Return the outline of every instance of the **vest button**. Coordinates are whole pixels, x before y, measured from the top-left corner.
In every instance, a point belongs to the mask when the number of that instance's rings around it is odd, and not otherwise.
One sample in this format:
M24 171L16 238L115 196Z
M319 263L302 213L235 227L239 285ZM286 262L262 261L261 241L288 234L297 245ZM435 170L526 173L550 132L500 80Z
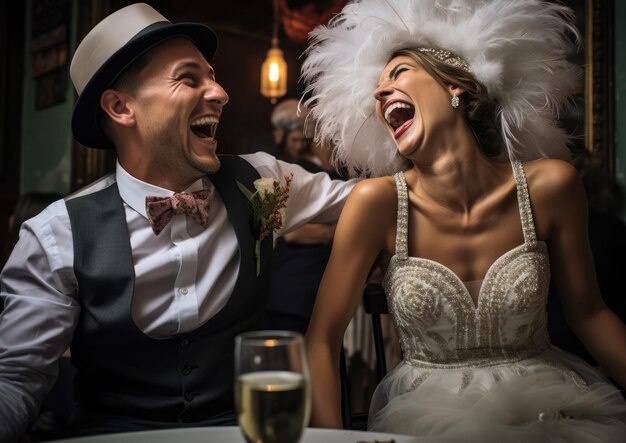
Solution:
M180 348L187 348L189 345L189 340L185 338L185 339L180 340L179 344Z
M194 394L190 392L186 392L188 393L185 393L184 397L186 401L191 402L194 398Z
M191 373L192 369L190 365L184 365L181 370L181 373L184 375L189 375Z

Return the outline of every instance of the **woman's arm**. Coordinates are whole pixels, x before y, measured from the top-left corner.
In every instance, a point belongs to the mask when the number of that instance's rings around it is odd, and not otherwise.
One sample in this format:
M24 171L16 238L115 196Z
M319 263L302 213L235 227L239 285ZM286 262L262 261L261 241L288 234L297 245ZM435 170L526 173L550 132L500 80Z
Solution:
M570 326L594 358L621 386L626 387L626 327L618 317L605 305L598 288L592 254L588 239L588 218L586 197L582 183L573 167L564 162L546 162L548 169L541 172L542 178L538 179L536 189L540 206L535 213L540 214L545 211L549 216L547 224L548 232L548 242L552 271L565 316Z
M392 178L362 181L354 189L347 201L337 226L331 255L319 289L306 340L311 376L313 408L312 409L312 426L342 428L340 400L339 358L344 332L361 298L363 288L370 270L377 257L386 246L386 238L391 228L395 232L396 193Z

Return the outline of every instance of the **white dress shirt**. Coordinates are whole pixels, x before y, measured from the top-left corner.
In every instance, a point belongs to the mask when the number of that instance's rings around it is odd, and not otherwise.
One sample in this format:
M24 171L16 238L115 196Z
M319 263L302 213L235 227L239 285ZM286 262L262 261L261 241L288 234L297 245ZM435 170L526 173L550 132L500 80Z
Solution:
M23 224L19 240L0 277L0 295L4 300L5 308L0 318L0 442L13 441L23 433L39 407L40 403L54 382L58 369L58 359L69 345L80 313L77 284L73 268L74 257L71 226L64 200L52 204L41 213ZM123 201L134 263L135 285L132 303L132 316L138 328L152 337L165 337L194 330L206 322L222 309L231 295L239 271L239 254L237 240L223 203L209 179L199 179L185 191L189 192L211 188L209 225L205 230L188 215L175 215L158 237L154 234L146 217L145 200L146 195L169 196L174 192L141 181L133 177L118 164L114 173L68 198L98 191L116 181ZM280 179L289 174L293 175L283 226L279 234L293 230L308 222L335 222L354 183L330 180L326 173L310 174L299 166L279 161L270 155L261 152L242 156L264 177Z

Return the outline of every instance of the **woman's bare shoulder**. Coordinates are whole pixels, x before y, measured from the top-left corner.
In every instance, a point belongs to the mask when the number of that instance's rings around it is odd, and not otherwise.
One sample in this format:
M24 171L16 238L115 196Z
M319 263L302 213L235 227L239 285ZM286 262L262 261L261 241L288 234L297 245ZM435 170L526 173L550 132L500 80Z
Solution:
M565 161L550 159L543 159L524 163L531 203L534 212L537 232L540 237L548 238L557 226L569 223L575 218L581 218L586 212L586 197L582 182L575 167Z
M372 229L374 228L382 230L382 226L395 226L395 219L397 211L397 194L395 185L395 181L393 177L382 177L378 178L366 179L360 182L353 188L341 215L344 220L349 220L353 223L365 225L360 227L364 229ZM364 220L376 221L371 223L363 223Z
M397 198L397 192L394 178L390 176L385 176L376 178L366 179L358 183L351 192L350 198L360 203L369 205L374 204L381 204L392 203L395 205Z
M575 192L580 191L581 181L577 171L574 166L565 161L556 159L541 159L531 161L524 164L525 171L530 193L535 195L540 198L552 199L570 192Z

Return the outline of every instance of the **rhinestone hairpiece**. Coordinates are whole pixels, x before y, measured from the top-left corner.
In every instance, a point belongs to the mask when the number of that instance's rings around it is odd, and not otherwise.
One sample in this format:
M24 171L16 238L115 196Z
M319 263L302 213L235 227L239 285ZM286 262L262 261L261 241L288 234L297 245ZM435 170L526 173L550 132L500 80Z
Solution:
M432 48L421 47L416 49L418 52L427 53L433 56L439 60L449 65L454 67L459 68L471 74L471 70L469 64L465 60L449 51L440 49Z

